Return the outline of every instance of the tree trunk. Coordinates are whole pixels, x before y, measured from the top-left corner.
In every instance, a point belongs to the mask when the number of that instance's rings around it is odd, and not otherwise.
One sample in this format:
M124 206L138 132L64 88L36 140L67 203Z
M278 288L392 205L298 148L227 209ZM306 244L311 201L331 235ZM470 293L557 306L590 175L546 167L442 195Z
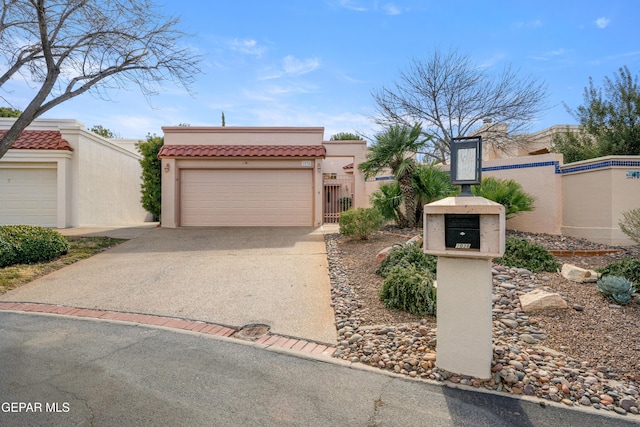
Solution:
M415 219L416 203L414 190L411 175L407 175L406 177L402 177L399 181L401 191L403 196L405 207L406 227L411 228L415 228Z

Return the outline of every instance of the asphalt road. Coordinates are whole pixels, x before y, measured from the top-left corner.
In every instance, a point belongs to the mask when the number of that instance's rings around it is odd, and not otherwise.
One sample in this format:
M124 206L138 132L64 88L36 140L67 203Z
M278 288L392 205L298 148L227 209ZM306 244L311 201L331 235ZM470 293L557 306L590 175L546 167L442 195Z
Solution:
M612 426L635 425L630 417L604 416L594 411L572 410L489 394L459 390L264 350L233 341L221 340L195 334L148 327L63 317L0 312L0 426L7 426L314 426L585 426L589 425Z

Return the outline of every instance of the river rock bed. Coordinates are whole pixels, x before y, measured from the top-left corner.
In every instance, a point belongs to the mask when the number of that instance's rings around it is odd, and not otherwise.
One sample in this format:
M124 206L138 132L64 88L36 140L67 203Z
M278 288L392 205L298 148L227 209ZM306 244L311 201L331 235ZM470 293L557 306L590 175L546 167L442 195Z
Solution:
M334 357L352 362L365 364L411 377L450 382L512 394L533 396L571 406L587 406L624 415L637 415L640 410L640 382L618 375L613 368L602 365L590 366L589 362L574 359L545 345L546 336L544 324L521 311L518 296L537 288L544 287L549 278L542 273L537 275L526 270L493 265L493 345L492 378L480 379L450 373L435 367L436 355L436 328L434 319L422 319L414 323L387 325L366 325L361 321L367 310L349 283L348 273L341 262L341 255L337 245L338 234L327 234L325 237L332 289L332 301L338 333L338 344Z

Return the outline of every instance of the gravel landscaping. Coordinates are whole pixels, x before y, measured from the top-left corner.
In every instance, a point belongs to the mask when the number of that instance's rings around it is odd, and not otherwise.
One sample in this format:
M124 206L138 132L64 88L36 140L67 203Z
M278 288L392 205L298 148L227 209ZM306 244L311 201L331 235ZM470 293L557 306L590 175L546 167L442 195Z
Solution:
M339 342L334 357L378 367L412 377L451 382L508 393L533 396L573 406L587 406L624 415L637 415L640 409L640 297L636 294L634 302L624 307L612 304L598 292L595 283L581 284L568 281L558 273L532 273L527 270L494 265L493 294L493 347L492 378L480 379L453 374L436 368L436 318L421 319L406 313L387 309L378 298L383 279L374 273L377 266L375 256L380 250L420 233L416 230L387 229L366 241L351 240L337 234L325 235L332 286L332 296ZM600 267L624 256L640 257L639 247L613 248L581 240L547 235L508 232L513 236L529 239L551 250L576 251L613 250L618 252L593 256L557 256L558 261L592 269ZM526 314L520 309L519 296L537 288L559 293L568 303L568 309Z

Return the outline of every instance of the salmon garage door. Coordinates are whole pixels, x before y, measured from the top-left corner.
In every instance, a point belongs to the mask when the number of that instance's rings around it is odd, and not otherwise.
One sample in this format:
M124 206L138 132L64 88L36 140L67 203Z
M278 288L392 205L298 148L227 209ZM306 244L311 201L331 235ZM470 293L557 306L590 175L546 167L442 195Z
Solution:
M197 170L183 169L181 173L180 188L180 225L185 226L313 226L313 199L312 170Z

